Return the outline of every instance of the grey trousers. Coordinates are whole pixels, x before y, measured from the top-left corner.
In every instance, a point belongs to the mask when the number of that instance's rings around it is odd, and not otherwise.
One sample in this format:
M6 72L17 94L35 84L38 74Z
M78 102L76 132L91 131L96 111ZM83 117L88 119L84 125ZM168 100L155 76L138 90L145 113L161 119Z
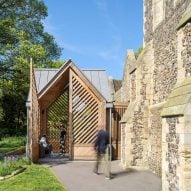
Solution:
M97 158L94 169L94 172L98 174L101 167L102 167L102 170L104 171L102 171L106 177L110 177L110 164L108 150L107 148L106 153L102 154L104 153L98 153L97 151Z

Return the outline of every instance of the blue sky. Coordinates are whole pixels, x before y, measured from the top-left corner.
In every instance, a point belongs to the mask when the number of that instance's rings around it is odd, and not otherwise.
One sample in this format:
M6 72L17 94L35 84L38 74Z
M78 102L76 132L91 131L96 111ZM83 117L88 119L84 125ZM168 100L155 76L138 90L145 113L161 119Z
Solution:
M116 79L122 79L123 71L127 49L133 49L135 52L143 43L143 0L43 0L48 8L48 16L44 22L45 30L54 36L59 46L63 48L61 60L66 60L71 58L80 69L105 69L108 76L111 76Z

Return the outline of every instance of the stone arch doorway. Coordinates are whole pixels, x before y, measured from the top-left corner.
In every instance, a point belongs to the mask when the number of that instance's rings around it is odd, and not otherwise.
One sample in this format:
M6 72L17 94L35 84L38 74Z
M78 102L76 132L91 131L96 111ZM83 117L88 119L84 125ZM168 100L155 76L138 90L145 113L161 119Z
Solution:
M64 152L65 154L69 154L69 128L68 124L69 118L69 89L67 88L60 97L51 104L47 110L47 136L50 144L52 144L53 148L53 152L58 153L61 151L60 144L60 135L61 127L65 127L64 128L66 132L66 138L64 146Z

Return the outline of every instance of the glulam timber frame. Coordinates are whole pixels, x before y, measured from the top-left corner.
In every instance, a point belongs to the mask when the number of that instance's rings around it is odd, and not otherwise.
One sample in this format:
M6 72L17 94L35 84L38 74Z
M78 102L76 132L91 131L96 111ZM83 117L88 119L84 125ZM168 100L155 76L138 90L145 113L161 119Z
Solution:
M122 116L127 108L127 104L121 103L116 103L108 102L104 96L99 91L88 79L80 69L70 60L65 63L45 85L38 92L37 83L37 78L31 63L30 82L30 87L29 96L27 102L28 123L27 127L27 154L33 162L37 162L39 158L39 141L42 135L46 134L49 142L53 147L53 151L56 153L60 152L59 138L60 134L60 127L63 125L67 132L67 135L65 145L65 152L68 153L69 159L74 160L91 160L97 158L93 148L98 129L103 127L110 131L110 139L112 143L112 159L121 159L121 132L120 121Z
M106 100L77 67L69 60L58 72L48 84L38 93L35 84L34 70L31 67L31 82L30 87L33 89L30 100L32 107L32 109L28 118L30 122L28 125L29 135L29 145L33 145L28 149L32 152L29 154L33 161L37 161L39 157L38 142L43 134L46 134L49 142L53 145L53 152L59 152L59 143L58 126L60 121L53 120L54 116L54 112L60 113L60 108L63 107L65 119L65 126L67 126L67 151L71 160L78 159L88 160L95 159L95 154L93 147L97 132L100 127L106 127ZM64 104L60 102L66 102L67 99L67 103Z

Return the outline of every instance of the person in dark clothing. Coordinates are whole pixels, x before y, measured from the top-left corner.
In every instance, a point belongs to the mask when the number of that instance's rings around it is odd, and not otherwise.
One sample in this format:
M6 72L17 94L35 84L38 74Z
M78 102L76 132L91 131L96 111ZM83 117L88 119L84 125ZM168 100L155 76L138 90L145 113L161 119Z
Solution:
M103 128L99 130L97 136L95 143L94 148L96 152L97 158L96 163L94 169L94 173L99 174L99 168L102 161L103 159L104 167L104 173L107 179L111 179L110 172L109 156L108 153L109 137L109 133L105 130Z
M60 137L60 149L61 149L60 153L63 154L65 153L65 149L64 151L65 147L65 143L66 135L66 130L62 127L61 126Z

